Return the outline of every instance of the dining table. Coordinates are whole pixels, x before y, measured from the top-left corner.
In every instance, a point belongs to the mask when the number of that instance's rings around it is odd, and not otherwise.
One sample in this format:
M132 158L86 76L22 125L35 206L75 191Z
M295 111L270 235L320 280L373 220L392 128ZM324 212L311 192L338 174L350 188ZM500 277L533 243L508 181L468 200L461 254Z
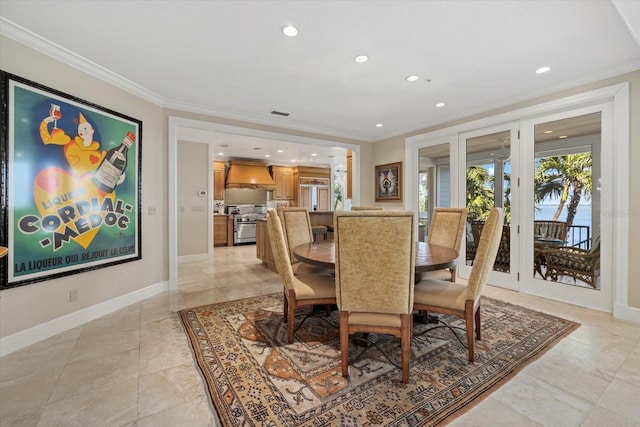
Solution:
M418 241L416 245L415 273L422 272L431 271L454 267L457 263L458 254L454 249L426 242ZM296 259L306 263L327 269L335 269L335 245L334 240L323 240L299 245L294 248L293 252ZM430 312L429 316L414 315L414 321L422 323L438 323L438 315Z
M416 247L415 272L423 272L437 270L454 267L457 263L458 254L454 249L426 242L418 241ZM301 244L295 247L293 251L295 258L300 261L323 268L331 269L335 269L335 244L333 240L323 240L314 242Z

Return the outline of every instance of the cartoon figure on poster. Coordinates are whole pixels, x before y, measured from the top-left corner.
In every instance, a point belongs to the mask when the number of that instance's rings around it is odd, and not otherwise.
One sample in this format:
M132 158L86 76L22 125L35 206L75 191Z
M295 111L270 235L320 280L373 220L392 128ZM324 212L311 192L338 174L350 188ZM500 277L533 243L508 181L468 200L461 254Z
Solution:
M55 251L64 243L73 240L86 250L103 224L108 213L117 209L118 204L115 188L126 179L127 154L135 139L135 133L127 132L120 146L104 151L100 151L100 142L93 139L95 131L92 125L80 111L74 121L78 128L66 131L57 127L57 121L63 117L60 106L51 103L49 115L42 120L39 128L40 138L45 145L59 145L63 147L64 156L70 167L70 171L57 167L46 167L36 175L33 186L34 200L43 221L43 226L54 232L54 241L46 240L40 243L43 247L52 244ZM49 127L52 122L53 126L50 132Z

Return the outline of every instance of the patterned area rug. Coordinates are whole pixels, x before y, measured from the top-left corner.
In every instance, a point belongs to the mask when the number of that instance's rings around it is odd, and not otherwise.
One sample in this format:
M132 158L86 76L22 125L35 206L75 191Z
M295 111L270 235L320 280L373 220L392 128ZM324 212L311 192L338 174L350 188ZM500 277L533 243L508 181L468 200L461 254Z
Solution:
M462 342L449 329L431 324L414 324L410 384L404 385L401 381L399 340L389 336L368 335L373 345L350 345L350 379L341 377L339 345L338 313L300 311L296 323L309 316L296 332L294 343L289 345L282 314L282 294L278 294L210 305L179 311L180 316L191 343L195 357L207 384L211 399L224 426L407 426L442 425L463 413L577 327L576 323L496 300L483 298L482 314L482 341L477 341L475 363L468 363L464 332L458 331ZM440 315L441 319L452 325L465 326L460 319Z

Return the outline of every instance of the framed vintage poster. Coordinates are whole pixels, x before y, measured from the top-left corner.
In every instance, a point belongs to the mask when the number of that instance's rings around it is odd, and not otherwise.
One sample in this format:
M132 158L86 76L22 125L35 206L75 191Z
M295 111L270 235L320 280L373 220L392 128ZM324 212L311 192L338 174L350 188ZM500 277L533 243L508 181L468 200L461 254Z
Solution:
M99 106L0 70L2 89L2 112L0 134L1 178L0 245L8 248L8 254L0 260L0 290L141 259L141 148L142 122Z
M375 197L375 202L386 201L402 201L402 162L396 162L398 163L393 163L375 166L375 186L376 190Z

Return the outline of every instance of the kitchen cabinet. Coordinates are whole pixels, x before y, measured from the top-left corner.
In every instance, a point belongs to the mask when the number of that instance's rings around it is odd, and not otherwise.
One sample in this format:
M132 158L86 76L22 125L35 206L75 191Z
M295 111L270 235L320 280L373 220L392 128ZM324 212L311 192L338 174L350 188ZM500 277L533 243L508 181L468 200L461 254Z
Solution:
M351 200L352 196L352 179L353 181L352 172L353 165L352 160L352 152L351 150L347 150L346 167L346 198Z
M296 197L293 202L293 206L305 207L312 211L327 211L331 209L331 168L304 167L300 166L294 168L294 196Z
M261 260L263 264L272 271L277 272L277 269L274 260L268 233L267 221L263 219L258 219L256 222L256 257Z
M294 199L294 182L293 184L294 176L293 169L290 167L270 166L270 171L276 187L272 195L272 200L290 200Z
M299 207L305 207L310 211L326 211L330 210L331 198L329 187L329 180L322 178L300 178L298 204Z
M316 188L317 194L317 211L329 211L331 208L331 197L328 186L319 186Z
M228 215L214 215L214 247L219 246L233 246L233 220L232 216Z
M225 162L219 161L214 161L213 172L213 185L214 189L213 196L213 200L224 200L225 196Z

